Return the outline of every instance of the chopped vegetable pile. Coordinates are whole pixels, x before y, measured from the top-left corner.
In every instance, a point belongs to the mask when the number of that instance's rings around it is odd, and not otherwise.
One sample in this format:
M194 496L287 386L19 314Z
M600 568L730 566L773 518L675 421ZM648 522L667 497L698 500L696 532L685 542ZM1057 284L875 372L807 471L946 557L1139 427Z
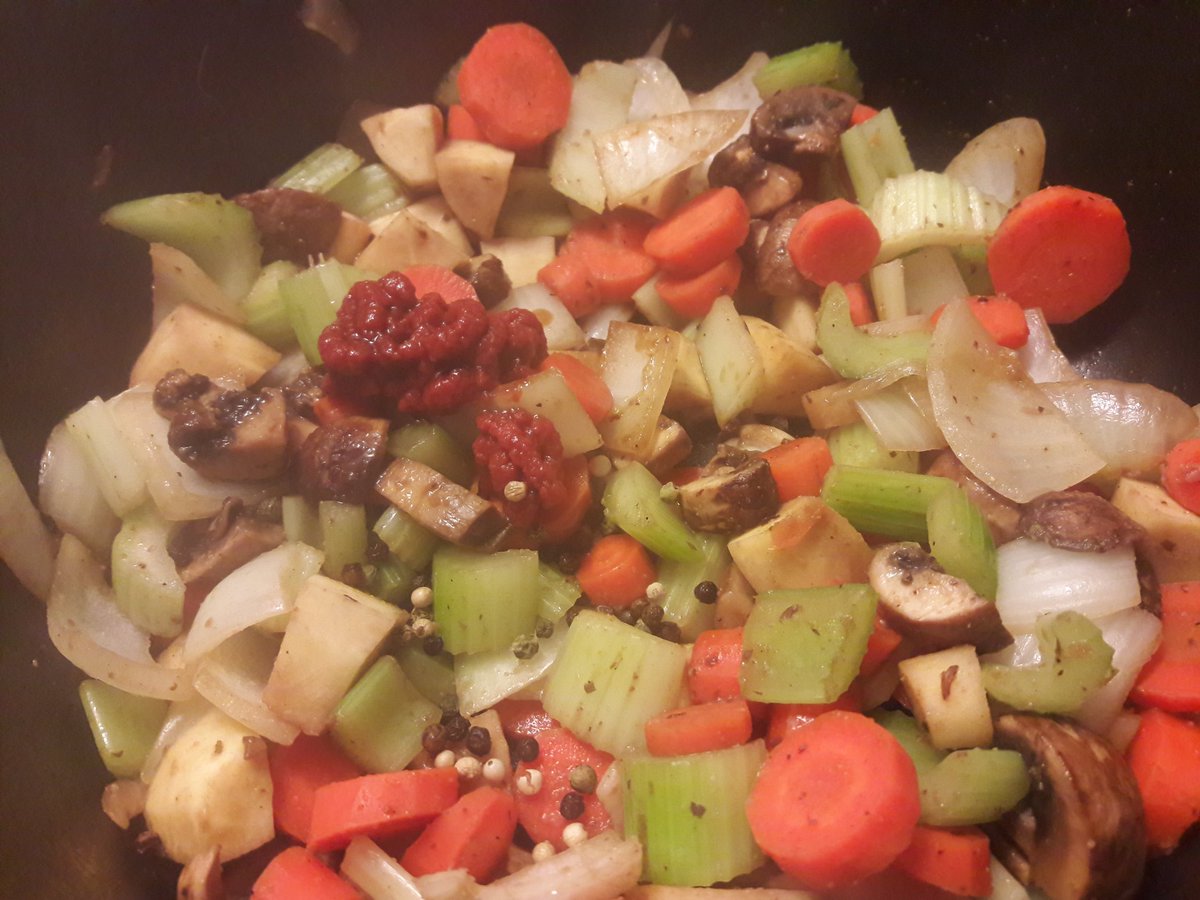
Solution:
M660 58L589 62L573 75L544 34L523 23L491 27L449 74L435 103L375 112L353 122L370 154L326 143L263 188L229 199L197 192L132 200L108 210L103 221L150 243L155 327L121 395L89 401L49 435L35 509L0 450L0 555L46 607L53 644L86 675L79 696L112 782L102 801L111 818L181 865L180 895L213 897L225 866L267 845L253 898L606 898L689 900L760 886L776 898L913 896L932 889L968 897L1124 898L1138 890L1147 856L1172 852L1200 816L1200 422L1195 408L1154 386L1083 378L1058 349L1050 325L1073 322L1115 293L1129 270L1132 244L1116 204L1076 186L1041 186L1046 141L1036 120L1008 119L979 134L941 173L917 168L893 110L867 107L849 50L829 42L772 58L759 53L707 94L688 93Z

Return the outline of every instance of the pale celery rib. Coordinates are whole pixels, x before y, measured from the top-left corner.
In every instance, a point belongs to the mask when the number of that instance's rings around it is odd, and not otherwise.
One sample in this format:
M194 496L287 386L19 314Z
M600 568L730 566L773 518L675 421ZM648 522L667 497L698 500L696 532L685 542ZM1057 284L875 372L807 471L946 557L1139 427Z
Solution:
M393 506L387 508L380 516L373 527L374 532L388 547L397 560L410 569L417 571L425 569L430 563L437 548L441 542L439 538L406 513Z
M974 748L952 752L920 776L921 804L921 821L928 825L949 827L973 825L994 821L1025 798L1030 786L1028 768L1020 753L1010 750Z
M333 323L343 300L352 285L369 277L365 272L334 260L328 260L313 267L281 280L278 286L295 336L308 361L314 365L322 363L317 343L324 328Z
M409 680L394 657L382 655L346 694L337 707L331 731L336 741L356 763L369 772L395 771L405 768L422 749L422 735L426 727L440 719L441 710L422 695Z
M920 170L885 180L873 197L870 213L882 242L875 264L884 263L923 246L958 246L984 243L999 225L1008 210L999 202L943 174Z
M509 647L517 637L533 633L540 603L537 553L531 550L511 550L487 554L475 553L446 545L435 551L432 566L432 582L434 613L446 649L453 654L476 653Z
M167 550L172 525L160 517L152 506L146 506L126 517L120 531L113 542L111 559L113 591L116 604L135 624L157 636L171 638L181 633L183 625L184 585Z
M826 476L821 495L824 502L845 518L860 532L874 534L898 540L909 540L924 543L928 541L927 511L930 503L938 493L954 483L945 478L904 472L835 465Z
M931 553L945 571L966 581L976 593L990 600L995 600L998 580L996 547L986 520L980 511L957 485L948 486L934 497L927 508L927 526Z
M644 877L655 884L703 886L731 879L756 869L765 860L750 831L745 806L758 772L767 755L761 740L729 748L677 757L633 757L622 760L626 836L638 838L644 848Z
M335 143L327 143L316 148L271 182L271 187L291 189L323 194L330 190L362 165L363 161L359 155L345 146Z
M370 220L404 208L409 202L398 179L381 163L371 163L355 170L335 184L326 194L326 198L336 203L349 213L365 220Z
M665 620L674 622L679 626L685 640L693 641L700 632L713 627L715 605L701 603L695 593L696 586L703 581L719 582L730 565L730 560L725 539L717 535L696 533L703 557L698 561L663 560L659 565L658 578L665 591L658 602L663 608Z
M891 108L885 108L871 118L843 132L840 139L843 156L858 202L864 206L869 206L878 190L886 179L915 172L915 167L902 132Z
M323 568L326 575L341 580L345 566L365 563L368 540L365 513L365 509L362 505L343 503L335 501L320 501L318 505L318 519L322 537L321 545L325 552Z

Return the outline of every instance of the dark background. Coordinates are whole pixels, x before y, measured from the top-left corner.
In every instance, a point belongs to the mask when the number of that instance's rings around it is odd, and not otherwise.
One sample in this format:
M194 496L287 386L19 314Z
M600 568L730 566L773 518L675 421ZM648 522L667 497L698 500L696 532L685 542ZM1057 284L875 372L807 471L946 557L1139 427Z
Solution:
M1006 117L1025 114L1041 120L1048 139L1047 183L1071 183L1113 197L1127 216L1134 249L1131 276L1116 296L1082 323L1060 332L1062 345L1089 374L1147 381L1200 402L1197 310L1200 114L1200 14L1192 3L818 2L420 2L346 1L364 34L359 53L348 59L294 19L299 2L0 0L0 435L27 485L34 485L40 444L54 423L91 397L118 392L149 329L149 271L143 244L98 227L97 214L113 202L168 191L234 192L256 188L333 134L348 102L357 97L396 104L425 101L440 77L490 23L522 19L542 27L574 70L587 59L638 56L672 14L686 29L667 52L685 87L704 90L734 71L753 49L781 52L819 40L843 39L860 67L870 105L894 107L919 167L940 169L969 136ZM97 798L106 779L74 692L79 677L49 646L42 611L3 570L0 574L0 897L127 898L172 896L174 872L135 856L131 840L102 817ZM1194 840L1186 860L1153 867L1145 897L1194 898L1200 881L1200 854ZM110 176L99 188L92 183L103 148L111 148Z

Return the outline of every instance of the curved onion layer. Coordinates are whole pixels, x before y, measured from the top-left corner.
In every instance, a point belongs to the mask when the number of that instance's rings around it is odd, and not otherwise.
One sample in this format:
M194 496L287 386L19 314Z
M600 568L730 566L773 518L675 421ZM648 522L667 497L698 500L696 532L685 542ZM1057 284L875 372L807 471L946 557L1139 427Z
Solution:
M383 850L371 839L360 836L353 839L347 847L341 863L341 874L372 900L422 900L422 896L412 875L405 870L397 860Z
M150 635L136 626L117 608L101 567L81 541L67 534L62 541L57 560L47 610L48 629L51 640L62 655L91 677L135 695L164 699L180 699L190 694L191 688L186 669L167 667L150 656Z
M166 718L146 758L139 776L141 781L146 784L150 783L157 771L165 753L193 724L213 709L212 704L201 695L194 693L187 698L171 704Z
M546 896L546 885L555 885L555 896L575 898L579 900L599 900L620 895L635 886L640 878L642 865L642 847L636 839L622 839L614 830L608 830L562 852L480 888L477 895L478 900L520 900L534 896Z
M1031 379L1037 383L1073 381L1081 377L1059 348L1044 314L1040 308L1025 310L1024 315L1029 331L1027 342L1017 351L1017 356Z
M1046 149L1044 131L1036 119L1020 117L1006 120L992 126L971 140L946 168L946 174L989 195L1010 206L1038 189L1041 182Z
M207 656L197 669L193 683L196 691L228 716L258 734L277 744L290 745L299 733L299 728L279 718L264 703L262 697L278 651L279 640L250 629L235 635Z
M62 532L74 534L98 555L106 555L122 523L112 511L99 488L95 474L77 443L69 434L64 424L60 423L51 431L40 462L38 502L43 512L50 517Z
M50 592L54 569L54 541L20 481L4 448L0 442L0 557L28 590L44 601Z
M301 584L309 576L318 572L325 555L303 543L288 543L260 555L237 569L216 585L199 606L184 648L184 658L190 663L196 661L235 634L273 617L290 611Z
M1117 474L1139 474L1155 471L1168 451L1197 428L1197 412L1176 396L1147 384L1122 382L1114 380L1088 379L1043 385L1042 390L1087 442L1104 460L1107 468Z
M636 122L685 111L691 108L688 97L672 70L659 58L643 57L625 61L623 65L637 73L637 81L627 114L627 121Z
M1116 674L1107 683L1088 697L1074 718L1096 733L1107 734L1117 719L1140 670L1153 654L1159 643L1162 627L1161 620L1145 609L1131 608L1097 620L1096 624L1101 630L1104 640L1114 651L1112 662Z
M964 301L949 304L935 328L927 362L927 376L934 417L955 454L974 475L998 493L1017 502L1027 502L1044 493L1069 488L1103 468L1105 463L1023 371L1012 352L998 346L981 326Z
M892 385L876 394L857 400L856 405L863 420L872 430L883 447L890 451L921 451L939 449L946 446L945 439L930 415L926 413L920 398L924 396L926 406L928 394L923 378L912 377Z
M850 424L861 420L857 402L878 394L902 379L922 373L922 367L912 362L902 361L892 363L861 379L850 381L844 381L813 390L804 395L803 402L806 415L814 429L822 430Z
M519 692L541 679L556 659L565 639L567 628L559 626L549 638L539 640L539 652L529 660L518 659L508 647L486 652L461 656L455 660L455 682L460 710L464 715L474 715L490 708L500 701Z

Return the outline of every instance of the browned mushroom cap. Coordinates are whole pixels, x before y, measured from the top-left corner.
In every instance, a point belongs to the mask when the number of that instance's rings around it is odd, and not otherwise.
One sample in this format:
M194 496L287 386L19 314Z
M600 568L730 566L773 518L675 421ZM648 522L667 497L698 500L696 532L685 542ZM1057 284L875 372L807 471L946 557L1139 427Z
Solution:
M768 462L756 455L736 466L718 466L679 488L679 497L685 521L692 527L701 531L731 534L740 533L763 522L777 511L780 503L777 489Z
M798 273L787 250L787 244L798 217L815 205L815 201L801 200L786 205L776 212L762 233L753 255L753 270L757 287L765 293L775 297L819 296L819 288Z
M478 298L484 306L490 308L501 302L511 293L512 283L499 258L491 254L483 254L464 261L454 267L454 272L469 282L475 291Z
M300 449L298 470L302 492L312 501L331 500L364 505L373 495L374 484L386 464L387 423L382 420L351 416L317 428L305 440Z
M728 186L735 188L742 195L752 218L770 215L796 197L804 184L800 173L789 167L768 161L754 151L748 135L744 135L716 154L710 166L708 174L710 184L715 187Z
M1027 503L1020 514L1019 526L1022 534L1031 539L1062 549L1086 552L1103 552L1124 546L1131 546L1144 534L1144 529L1103 498L1091 492L1068 490L1044 494Z
M932 652L963 644L972 644L982 653L994 652L1010 644L1013 639L1003 625L994 603L980 596L963 580L946 573L932 556L915 543L905 542L882 546L875 554L869 567L869 581L879 597L879 613L889 625L905 637L921 652Z
M646 466L658 479L663 479L689 456L692 450L692 441L686 430L676 421L666 416L659 416L649 457L646 461Z
M376 484L377 491L399 509L411 516L421 525L454 544L471 548L489 549L499 545L509 530L508 522L496 506L469 490L457 484L430 467L407 458L399 458L392 462Z
M982 513L997 544L1004 543L1016 537L1019 532L1020 509L1016 504L995 492L972 474L950 450L945 450L937 456L927 469L927 474L949 478L963 488L970 500Z
M848 94L828 88L815 86L802 86L779 92L763 103L752 115L750 137L752 148L768 160L792 167L801 167L815 156L832 156L840 151L840 134L849 127L856 100Z
M1133 896L1141 882L1145 860L1146 835L1141 800L1134 777L1120 754L1103 739L1073 724L1033 715L1003 715L995 725L996 745L1020 752L1030 767L1033 786L1025 805L988 828L995 854L1018 879L1045 892L1053 900L1119 900Z
M287 259L303 266L311 258L327 251L333 243L341 224L341 210L335 203L317 194L304 191L284 188L269 188L255 192L234 197L234 202L251 212L261 237L264 262Z
M255 481L273 478L283 473L287 461L286 406L281 391L270 387L261 391L223 391L211 385L207 391L198 395L188 390L173 392L163 386L178 373L168 373L155 390L156 405L162 413L170 411L171 421L168 430L168 444L179 458L207 479L233 481Z

